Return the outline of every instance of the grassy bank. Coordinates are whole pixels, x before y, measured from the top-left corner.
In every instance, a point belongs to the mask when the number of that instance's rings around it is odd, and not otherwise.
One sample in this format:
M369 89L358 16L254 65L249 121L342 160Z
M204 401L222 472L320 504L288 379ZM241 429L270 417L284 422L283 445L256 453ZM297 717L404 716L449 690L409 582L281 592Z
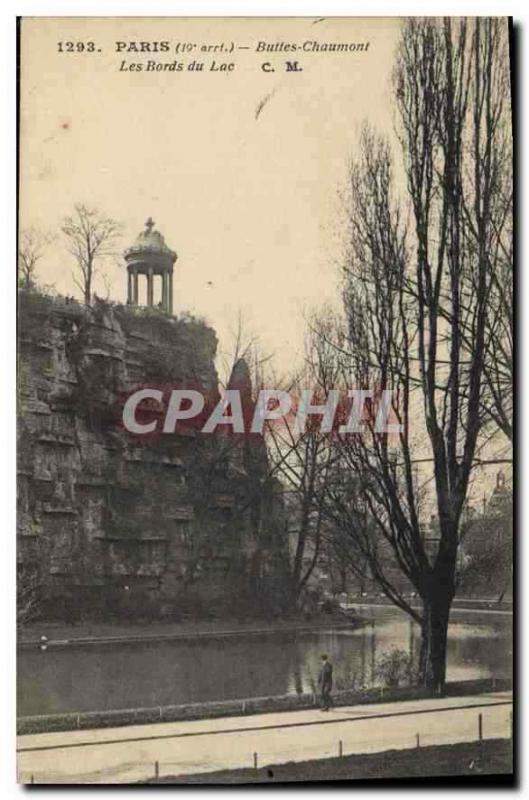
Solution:
M60 646L88 644L117 643L121 642L195 638L215 636L221 637L248 634L319 630L340 627L356 627L366 623L360 615L351 613L345 614L338 613L312 615L308 617L299 616L271 621L263 619L239 620L235 619L193 620L178 622L124 623L110 622L85 622L71 625L41 621L26 625L18 633L18 646L24 649L39 646L41 636L46 636L49 646Z
M88 621L71 624L40 620L26 625L18 630L17 642L19 649L31 649L40 645L42 636L46 637L48 647L61 647L153 641L194 639L292 631L312 631L343 627L356 627L371 623L369 616L371 608L396 609L390 602L366 600L355 604L348 612L327 614L298 615L287 618L265 619L242 619L230 618L203 620L135 622L100 622ZM460 614L471 611L470 620L476 622L487 621L491 613L512 614L512 606L506 603L492 606L485 600L454 603L453 611Z
M317 698L312 694L255 697L246 699L141 708L19 717L17 721L17 734L21 735L55 731L82 730L203 719L213 719L317 708ZM378 687L362 690L351 689L333 692L334 707L424 699L432 695L425 687L409 687L403 686L390 688ZM504 679L478 679L468 681L450 682L446 684L444 697L457 697L482 694L493 691L505 691L511 689L511 681Z
M428 747L411 750L396 750L373 754L353 755L336 758L268 766L256 770L252 769L230 770L192 775L163 777L148 783L180 784L224 784L277 783L303 781L327 781L372 779L427 778L446 776L459 776L478 777L482 775L512 775L513 765L512 741L500 740Z
M267 618L241 618L189 619L174 621L131 622L126 620L98 621L81 621L69 623L46 620L40 620L25 624L18 632L18 646L31 647L39 644L41 636L46 636L50 643L67 644L138 640L158 638L183 638L187 636L238 634L253 632L257 629L271 631L306 629L320 629L327 626L358 625L367 622L363 614L371 608L385 608L399 612L387 598L362 598L352 603L349 611L329 613L296 614L289 617ZM483 612L483 619L487 619L490 613L512 613L512 601L499 603L486 598L473 599L455 598L452 609L456 613L473 612L470 618L473 622Z

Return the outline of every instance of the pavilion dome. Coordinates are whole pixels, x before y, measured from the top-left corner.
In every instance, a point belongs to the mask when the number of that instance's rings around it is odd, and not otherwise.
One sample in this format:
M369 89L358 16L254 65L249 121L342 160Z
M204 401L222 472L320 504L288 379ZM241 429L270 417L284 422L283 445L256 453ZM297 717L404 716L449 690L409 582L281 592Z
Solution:
M140 233L133 244L123 252L126 259L148 255L161 256L174 262L177 258L177 254L167 246L163 235L158 231L153 229L154 223L150 217L145 224L145 230Z

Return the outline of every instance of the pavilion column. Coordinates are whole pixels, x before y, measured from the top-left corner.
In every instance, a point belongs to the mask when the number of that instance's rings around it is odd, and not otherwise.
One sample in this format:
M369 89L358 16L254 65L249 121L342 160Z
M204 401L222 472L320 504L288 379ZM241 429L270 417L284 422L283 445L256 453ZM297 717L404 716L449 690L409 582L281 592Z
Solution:
M163 271L162 276L162 292L161 305L163 310L167 312L167 273Z
M141 289L141 302L148 307L154 307L155 293L158 298L158 291L154 285L155 277L159 275L161 280L160 301L157 306L169 314L173 314L173 265L177 258L177 254L166 246L163 236L157 231L153 230L155 223L149 216L145 224L145 231L140 234L132 246L127 248L123 253L128 272L127 295L127 302L132 305L140 306L140 291L139 280L146 280L146 287L145 298Z
M147 301L147 305L152 307L153 305L154 292L153 291L153 270L151 266L148 271Z

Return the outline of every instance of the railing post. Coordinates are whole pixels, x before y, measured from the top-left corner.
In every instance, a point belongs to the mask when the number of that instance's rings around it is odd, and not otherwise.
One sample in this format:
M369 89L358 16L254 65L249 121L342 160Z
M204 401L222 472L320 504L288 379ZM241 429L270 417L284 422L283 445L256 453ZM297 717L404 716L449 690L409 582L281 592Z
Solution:
M483 739L483 717L482 713L479 713L478 720L478 731L479 741L481 742Z
M341 740L339 740L339 757L343 757L343 741Z
M254 769L257 770L258 768L258 757L257 752L254 752L253 757L254 765Z
M419 749L420 747L420 736L418 732L416 735L416 748Z
M159 778L159 762L157 761L155 761L155 768L154 777L157 781Z

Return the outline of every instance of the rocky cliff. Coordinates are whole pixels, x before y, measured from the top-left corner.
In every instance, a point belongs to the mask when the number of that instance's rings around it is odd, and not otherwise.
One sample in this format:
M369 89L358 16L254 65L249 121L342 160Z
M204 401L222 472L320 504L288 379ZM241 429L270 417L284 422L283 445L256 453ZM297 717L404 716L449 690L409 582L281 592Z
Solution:
M18 462L19 481L18 538L19 583L28 595L38 594L38 614L69 619L96 615L149 616L219 612L242 607L261 609L280 606L284 566L282 505L277 486L267 476L264 444L206 439L193 431L138 443L121 426L122 399L136 387L187 381L216 396L217 377L214 365L216 333L197 319L169 317L154 309L136 309L99 302L92 309L66 298L50 298L34 292L19 293L19 433Z

